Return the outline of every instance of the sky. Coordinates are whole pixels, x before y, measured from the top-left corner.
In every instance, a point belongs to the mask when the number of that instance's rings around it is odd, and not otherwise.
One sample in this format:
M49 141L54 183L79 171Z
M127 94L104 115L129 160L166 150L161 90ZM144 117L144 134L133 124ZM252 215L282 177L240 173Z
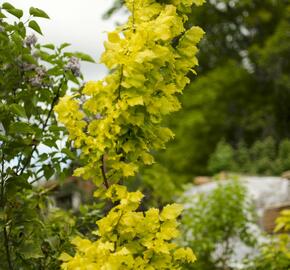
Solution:
M71 51L80 51L91 55L96 61L98 63L100 56L104 49L103 47L103 43L106 38L106 32L113 30L115 28L116 22L126 22L126 14L123 12L119 12L114 16L108 20L103 20L102 17L105 11L111 7L114 1L112 0L9 0L9 2L17 8L21 9L25 12L27 18L28 11L31 6L42 9L50 16L50 20L39 18L37 21L41 27L44 37L38 36L40 43L52 43L58 45L65 42L72 44L70 48ZM86 81L91 80L97 80L103 78L108 70L101 64L94 64L82 62L82 70Z

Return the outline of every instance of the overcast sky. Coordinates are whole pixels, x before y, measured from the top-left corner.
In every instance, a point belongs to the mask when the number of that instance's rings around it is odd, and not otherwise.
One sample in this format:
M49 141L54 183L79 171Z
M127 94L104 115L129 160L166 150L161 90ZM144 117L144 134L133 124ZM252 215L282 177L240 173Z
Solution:
M72 44L71 49L73 51L81 51L89 54L98 62L103 49L103 42L106 37L106 32L114 29L116 22L124 22L126 19L124 12L120 12L110 19L108 20L103 20L102 16L107 9L112 6L113 0L8 0L11 4L26 11L28 11L31 6L42 9L50 16L50 20L38 18L38 21L43 31L44 37L39 37L39 41L42 43L53 43L58 45L62 43L67 42ZM106 70L104 66L99 64L92 64L82 62L82 70L85 76L85 80L96 80L101 78L106 74Z

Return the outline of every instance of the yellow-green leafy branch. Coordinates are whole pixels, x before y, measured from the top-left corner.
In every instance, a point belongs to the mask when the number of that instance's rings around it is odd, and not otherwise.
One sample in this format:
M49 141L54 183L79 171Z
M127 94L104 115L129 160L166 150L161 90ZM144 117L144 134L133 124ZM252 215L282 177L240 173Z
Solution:
M189 80L186 75L198 64L196 57L197 49L196 45L203 35L203 31L198 27L193 27L187 30L183 27L187 18L186 14L190 9L192 4L202 4L203 1L191 0L169 0L162 3L151 0L127 0L126 4L129 10L133 13L127 24L119 27L114 31L108 34L108 40L105 44L105 50L101 60L112 72L102 80L88 82L83 89L81 96L64 97L56 108L60 122L64 123L76 148L80 148L84 166L75 170L75 175L92 180L99 185L104 181L100 162L102 155L106 156L107 178L110 183L116 183L123 177L133 176L141 164L152 164L154 160L150 150L165 148L165 143L174 136L171 130L162 126L162 119L166 115L181 108L178 97ZM174 47L171 42L178 37L178 44Z
M101 60L112 72L102 80L87 82L80 96L65 96L55 108L59 119L66 127L69 132L69 138L80 151L84 166L75 170L74 175L93 180L99 187L103 184L106 188L105 196L111 200L115 205L104 218L97 221L97 240L93 242L79 237L72 240L77 249L75 255L61 254L62 269L130 270L137 269L151 270L158 269L180 269L184 262L192 263L196 259L191 249L180 247L171 241L179 235L177 218L182 210L182 205L174 204L165 206L162 211L152 208L145 212L137 212L144 194L140 192L128 192L126 187L118 185L121 179L135 175L140 165L151 165L154 161L151 151L165 147L166 142L173 137L172 131L161 124L165 115L178 110L181 106L178 98L189 81L187 75L198 63L196 56L198 50L196 46L204 34L201 28L194 26L186 31L184 24L193 4L201 5L205 0L125 0L126 5L131 14L128 23L109 33Z

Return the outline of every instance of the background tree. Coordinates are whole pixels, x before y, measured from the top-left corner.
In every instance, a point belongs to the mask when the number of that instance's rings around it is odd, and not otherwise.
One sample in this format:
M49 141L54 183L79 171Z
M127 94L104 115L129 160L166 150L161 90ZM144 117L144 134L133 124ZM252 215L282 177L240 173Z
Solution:
M249 147L257 140L272 136L276 144L289 136L289 101L290 95L289 72L289 62L290 48L289 43L289 1L223 1L209 1L200 9L192 9L191 22L201 21L206 33L199 55L199 69L201 76L194 78L184 93L182 100L184 104L184 110L171 117L169 121L176 133L176 141L170 145L168 152L160 155L160 161L173 173L185 176L185 181L198 174L208 174L207 163L218 142L224 138L235 149L242 141Z

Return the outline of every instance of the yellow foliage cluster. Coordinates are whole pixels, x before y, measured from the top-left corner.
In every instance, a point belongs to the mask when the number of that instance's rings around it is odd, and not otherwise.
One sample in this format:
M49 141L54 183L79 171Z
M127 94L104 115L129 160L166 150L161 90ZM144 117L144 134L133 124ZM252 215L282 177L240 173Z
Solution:
M68 254L61 254L62 270L103 270L142 269L146 270L163 269L180 269L183 262L195 262L195 257L191 249L179 247L171 241L179 235L177 218L183 209L179 204L166 205L162 211L152 208L145 212L137 211L143 196L141 192L128 192L126 188L115 184L122 178L135 175L140 164L152 164L154 160L150 152L154 149L164 148L167 141L173 137L172 131L161 123L164 116L180 108L178 96L189 81L187 75L198 64L196 57L198 50L196 46L204 34L202 29L194 26L186 31L184 24L187 20L187 14L193 4L201 5L204 0L126 0L125 4L131 13L128 23L109 33L101 60L112 72L101 81L90 81L84 87L80 96L65 96L55 108L59 121L64 124L75 147L81 150L81 159L85 165L75 170L74 175L93 180L98 186L103 182L108 189L105 196L110 199L115 205L105 217L97 221L98 228L97 232L98 240L94 242L78 237L72 241L77 250L73 257Z
M62 269L67 270L72 270L76 269L85 270L123 270L138 269L142 270L167 269L181 269L180 264L184 262L194 262L196 258L190 248L179 248L175 243L169 242L178 236L179 232L177 228L178 224L176 219L180 214L182 210L182 206L177 204L166 205L161 212L157 208L152 208L145 212L136 212L137 209L143 196L141 192L128 192L125 186L113 185L106 191L106 196L114 202L119 202L119 204L111 209L107 216L96 222L98 226L97 234L100 238L95 242L77 237L71 242L76 246L77 250L74 258L67 254L62 254L60 259L64 261L62 265Z
M115 31L108 33L108 39L105 43L105 51L100 60L111 70L110 74L100 81L91 81L86 84L80 96L64 97L55 108L59 121L65 125L69 132L70 139L74 142L74 146L81 149L81 157L84 161L85 166L77 169L74 175L81 176L85 179L93 179L96 184L102 184L102 166L100 160L106 155L106 174L111 183L116 183L123 177L133 176L137 171L140 164L152 164L154 160L149 150L164 148L167 141L171 139L174 135L170 129L162 126L161 122L164 116L181 108L178 97L189 80L187 75L198 63L196 56L198 50L196 46L204 34L202 29L194 26L188 30L183 26L187 19L186 14L193 4L200 5L204 0L169 0L165 1L147 0L128 0L124 2L132 14L125 25L118 27Z

